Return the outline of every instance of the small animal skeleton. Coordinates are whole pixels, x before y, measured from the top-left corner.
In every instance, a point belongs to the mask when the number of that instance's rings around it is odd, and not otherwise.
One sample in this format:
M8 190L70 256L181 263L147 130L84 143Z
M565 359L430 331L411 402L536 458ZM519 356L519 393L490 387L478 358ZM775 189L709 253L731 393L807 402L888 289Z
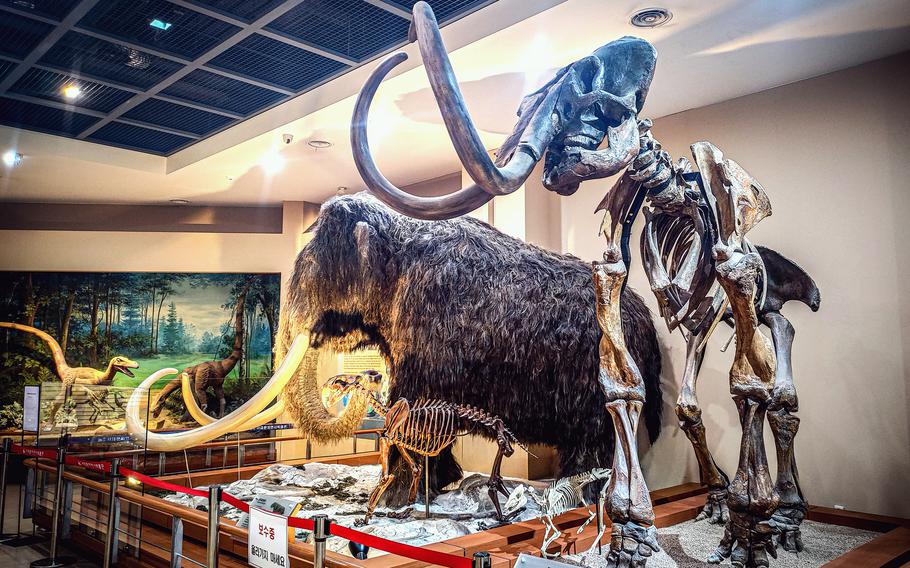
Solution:
M608 482L613 471L608 468L595 468L590 471L572 476L558 479L545 489L542 495L538 496L534 491L533 486L528 488L530 497L536 502L544 513L542 520L545 526L544 538L540 548L542 556L546 558L560 557L561 550L550 556L547 552L548 547L563 533L554 522L554 518L578 506L589 507L584 495L584 488L593 481L604 480ZM595 519L597 512L596 508L589 511L589 516L581 526L577 529L576 534L580 534L591 521ZM601 528L591 548L597 546L603 535L605 529ZM609 485L605 482L604 489Z
M501 419L480 409L439 400L419 400L412 405L402 397L390 407L382 403L373 393L368 383L374 386L381 381L381 374L371 371L362 374L334 376L325 386L328 402L332 405L347 393L366 395L377 413L385 417L385 426L380 435L380 461L382 468L380 482L370 495L367 513L359 525L368 523L382 495L395 478L389 471L389 452L395 446L412 471L408 502L413 503L416 498L423 465L410 454L433 457L455 442L457 437L469 433L478 427L485 429L495 436L498 446L488 483L488 492L496 511L497 520L505 520L497 496L497 492L509 496L500 473L502 458L511 456L514 452L513 443L527 450L505 426Z
M89 418L89 423L94 423L98 420L103 418L105 419L116 418L118 414L123 411L124 402L119 393L115 389L113 392L113 401L109 400L112 391L108 389L96 392L83 387L87 395L87 404L92 407L92 412Z

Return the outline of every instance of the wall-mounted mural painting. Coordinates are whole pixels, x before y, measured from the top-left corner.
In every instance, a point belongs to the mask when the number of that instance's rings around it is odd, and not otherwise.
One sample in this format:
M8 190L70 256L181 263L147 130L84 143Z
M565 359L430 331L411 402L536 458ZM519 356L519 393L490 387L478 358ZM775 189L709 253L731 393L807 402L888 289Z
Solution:
M277 327L280 299L280 276L276 274L132 273L47 272L0 272L0 323L0 350L0 429L17 427L22 415L21 403L24 384L42 384L42 424L78 430L84 426L97 427L100 419L108 429L119 429L125 389L134 387L156 370L171 367L187 372L197 389L199 404L213 417L234 409L259 388L260 380L272 373L272 341ZM159 428L189 420L181 396L178 379L159 384L150 409Z

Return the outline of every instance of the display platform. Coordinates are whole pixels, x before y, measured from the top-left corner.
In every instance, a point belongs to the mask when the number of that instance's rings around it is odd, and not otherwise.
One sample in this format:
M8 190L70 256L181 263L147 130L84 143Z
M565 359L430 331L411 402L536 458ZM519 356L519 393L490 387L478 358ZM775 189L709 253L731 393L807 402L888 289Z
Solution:
M254 465L193 473L190 485L185 474L161 475L158 480L197 487L220 484L240 498L272 497L324 507L297 514L304 517L334 509L339 525L363 512L359 496L367 489L378 455L375 451L356 454L306 460L293 460L288 464ZM469 476L462 484L462 490L444 495L432 507L435 520L420 519L419 505L412 518L396 522L379 515L371 524L358 530L398 541L409 540L422 548L468 558L475 552L489 552L496 568L514 567L520 553L538 555L546 526L529 511L511 523L484 530L480 522L487 514L481 480ZM910 556L910 520L811 507L803 538L808 550L798 555L781 551L771 566L898 566ZM184 556L204 562L207 515L196 499L178 498L127 486L117 491L125 513L121 520L121 551L118 566L168 566L176 518L181 520ZM705 566L703 559L723 528L692 521L706 501L706 488L690 483L651 492L662 551L651 560L655 566ZM100 555L106 485L92 478L92 473L73 467L64 476L74 489L67 490L73 502L65 527L69 544ZM591 547L598 531L593 522L577 535L576 530L588 517L589 509L577 508L559 516L554 523L563 532L547 551L563 552L563 560L597 567L596 555L575 556ZM426 563L394 555L372 554L362 561L351 557L346 550L348 540L330 537L326 565L335 568L416 568ZM221 566L244 566L248 536L240 515L223 505L221 524ZM296 540L288 545L292 567L313 566L313 546ZM34 522L45 529L50 523L48 507L54 495L44 495L35 510ZM54 469L48 460L27 460L27 465L48 476ZM433 525L471 534L452 534L427 528ZM454 507L464 507L469 510L456 514Z

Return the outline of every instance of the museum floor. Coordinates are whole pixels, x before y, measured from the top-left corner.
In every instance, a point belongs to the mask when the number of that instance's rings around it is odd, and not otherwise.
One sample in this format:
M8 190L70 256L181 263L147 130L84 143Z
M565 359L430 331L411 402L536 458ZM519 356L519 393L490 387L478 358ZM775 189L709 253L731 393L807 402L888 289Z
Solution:
M14 547L0 545L0 566L7 567L26 567L33 561L45 558L48 554L45 542L37 545ZM5 507L3 533L15 533L17 529L20 485L9 485ZM86 560L80 559L73 568L97 568L99 564ZM32 525L29 519L21 520L20 531L27 534L31 532ZM62 547L62 555L81 558L79 552L73 552Z
M778 558L771 561L771 566L777 568L806 568L822 566L849 551L876 538L879 533L846 527L810 521L805 521L802 526L803 540L806 549L798 554L792 554L778 549ZM658 541L662 550L653 556L647 564L648 568L699 568L713 566L703 560L715 549L723 534L723 527L702 522L687 521L673 526L658 529ZM598 568L604 565L603 556L583 554L581 559L584 565L590 568Z

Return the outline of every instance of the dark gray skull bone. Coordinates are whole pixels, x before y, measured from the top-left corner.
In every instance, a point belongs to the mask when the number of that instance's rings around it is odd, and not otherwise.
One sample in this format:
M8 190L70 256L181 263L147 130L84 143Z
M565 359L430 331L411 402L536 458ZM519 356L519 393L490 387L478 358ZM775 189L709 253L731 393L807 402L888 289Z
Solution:
M638 38L625 37L602 46L593 53L566 68L559 79L550 83L549 88L559 88L559 95L552 113L556 133L547 149L545 158L543 182L547 188L563 195L575 193L581 181L605 177L618 173L637 153L638 145L637 116L643 104L652 79L656 62L656 52L648 42ZM597 150L606 137L609 143L603 150Z

